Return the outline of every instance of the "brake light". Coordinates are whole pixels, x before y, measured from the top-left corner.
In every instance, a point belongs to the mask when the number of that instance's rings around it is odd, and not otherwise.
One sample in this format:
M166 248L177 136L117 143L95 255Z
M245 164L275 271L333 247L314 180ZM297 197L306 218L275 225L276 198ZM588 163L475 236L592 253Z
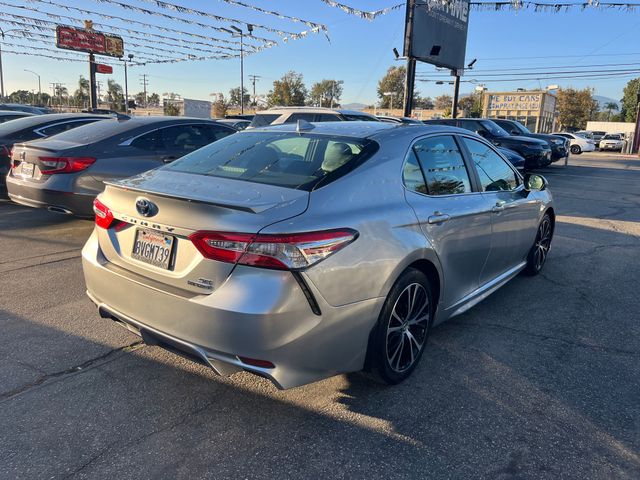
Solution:
M350 229L339 229L326 231L277 235L216 232L204 231L194 233L190 237L191 241L205 258L232 263L284 270L294 270L303 269L315 264L343 248L355 240L359 234L355 231Z
M96 198L93 203L93 208L95 215L95 224L99 227L107 229L111 226L114 220L113 214L110 209Z
M81 171L92 165L96 160L96 158L90 157L54 157L43 156L38 157L41 164L40 169L41 173L49 175L52 174L69 173L73 173Z

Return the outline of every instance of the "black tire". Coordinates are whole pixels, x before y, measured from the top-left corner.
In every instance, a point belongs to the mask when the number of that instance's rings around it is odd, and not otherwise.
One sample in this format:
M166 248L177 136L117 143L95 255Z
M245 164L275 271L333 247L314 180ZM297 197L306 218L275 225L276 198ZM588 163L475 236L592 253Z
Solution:
M549 214L545 213L539 225L534 243L527 257L527 264L524 271L527 275L533 276L539 274L545 264L553 235L553 223Z
M570 152L577 155L582 153L581 148L579 145L572 145L570 148Z
M407 269L399 278L391 289L384 304L376 325L371 335L368 350L368 364L370 373L383 383L390 384L398 384L410 376L422 356L433 320L434 306L432 291L427 276L419 270L413 269ZM409 311L410 305L408 299L414 297L414 308Z

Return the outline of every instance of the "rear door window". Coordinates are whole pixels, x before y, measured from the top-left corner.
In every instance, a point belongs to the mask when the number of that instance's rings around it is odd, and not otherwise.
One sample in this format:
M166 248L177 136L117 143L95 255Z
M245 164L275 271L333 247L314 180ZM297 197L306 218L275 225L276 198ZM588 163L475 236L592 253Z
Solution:
M59 123L46 127L38 129L35 132L43 136L47 137L61 133L71 129L79 127L91 123L93 123L97 120L90 120L89 119L85 120Z
M470 177L460 151L453 137L447 135L427 138L419 141L414 145L413 150L418 159L421 166L427 183L426 188L429 195L446 195L466 193L472 192Z
M295 123L299 120L303 120L309 122L314 122L315 120L316 114L312 113L293 113L286 119L285 123Z
M282 115L278 114L256 114L253 118L251 122L251 127L258 127L267 126L273 123L277 119Z

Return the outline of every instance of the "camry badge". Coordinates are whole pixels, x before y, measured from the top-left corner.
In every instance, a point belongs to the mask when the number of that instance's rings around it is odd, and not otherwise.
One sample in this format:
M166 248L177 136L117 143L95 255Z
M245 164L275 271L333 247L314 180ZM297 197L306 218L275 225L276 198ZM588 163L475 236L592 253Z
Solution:
M136 209L139 214L145 217L151 217L157 213L157 207L152 202L148 200L143 198L136 199Z

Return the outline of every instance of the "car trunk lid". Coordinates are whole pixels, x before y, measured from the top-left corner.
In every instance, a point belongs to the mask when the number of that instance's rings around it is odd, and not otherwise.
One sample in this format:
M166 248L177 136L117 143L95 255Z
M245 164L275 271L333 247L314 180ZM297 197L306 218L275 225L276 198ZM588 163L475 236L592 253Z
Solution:
M104 193L98 198L111 212L115 221L109 229L97 228L98 240L106 262L129 273L145 284L194 293L209 294L224 282L233 269L234 264L204 258L188 237L197 231L213 231L239 233L256 233L268 225L303 213L307 209L309 193L305 191L238 180L164 170L154 170L126 180L108 183Z

